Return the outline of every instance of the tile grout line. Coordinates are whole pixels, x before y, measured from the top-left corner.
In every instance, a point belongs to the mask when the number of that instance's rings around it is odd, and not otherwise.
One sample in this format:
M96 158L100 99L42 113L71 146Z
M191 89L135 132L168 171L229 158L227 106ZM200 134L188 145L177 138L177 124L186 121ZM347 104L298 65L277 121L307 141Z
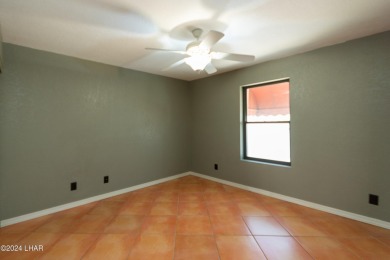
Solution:
M378 236L375 236L371 235L371 237L375 239L375 240L380 242L380 243L384 245L388 248L390 248L390 243L387 243L381 240L381 238L380 240ZM388 238L390 241L390 237L383 236L385 237L382 238Z
M221 179L207 175L194 172L190 171L189 174L195 176L216 182L218 183L227 185L262 195L273 198L283 201L306 207L346 218L368 224L387 229L390 229L390 222L385 221L346 211L326 206L316 203L300 199L277 193L245 185Z
M86 257L102 236L106 235L105 231L110 224L119 216L120 209L134 196L123 197L121 206L117 209L109 208L115 213L111 215L110 219L98 233L93 234L82 232L74 233L76 229L72 230L71 225L67 225L66 231L56 232L52 234L58 234L58 236L49 246L46 252L42 253L39 258L49 253L56 244L61 240L73 234L86 234L95 235L92 241L82 254L80 259ZM317 215L313 215L309 212L302 212L302 216L287 216L283 215L279 216L277 213L287 214L283 211L278 210L274 212L270 212L270 217L277 223L286 230L289 235L284 237L292 237L297 244L311 257L314 258L298 239L301 237L311 238L310 237L321 237L341 242L341 238L345 236L332 235L332 230L322 229L323 235L314 235L294 236L288 228L282 224L281 220L286 217L297 218L301 218L312 224L318 223L314 221ZM30 224L26 225L32 227L25 233L21 232L23 235L17 240L19 243L28 237L32 234L41 232L35 232L43 226L53 221L57 217L62 217L57 213L53 213L53 216L51 216L35 226ZM90 207L83 208L64 214L63 217L72 217L77 225L77 219L81 220L84 216L88 216L99 204L97 203ZM203 205L205 205L214 240L219 259L221 259L220 249L216 241L217 235L211 221L211 217L209 204L204 201L205 197L205 190L203 187L200 193ZM180 191L178 191L178 195L176 199L176 223L174 233L172 260L178 255L176 255L178 219L180 215ZM380 239L382 234L375 230L365 229L364 239L371 239L379 245L383 245L387 248L389 248L385 241ZM243 216L251 213L245 213L238 207L241 219L249 231L250 235L220 235L223 236L246 236L254 238L257 244L264 256L268 259L263 249L260 244L256 239L254 234L245 220L245 218L251 216ZM260 197L256 197L257 204L265 206L270 204L264 202ZM361 257L353 249L347 246L345 250L356 256ZM127 253L128 258L131 254L133 248L131 246ZM230 200L229 202L239 203L242 200ZM351 239L359 238L361 237L350 236L345 237ZM137 237L141 235L142 228L138 230ZM148 214L144 215L141 223L145 223L145 218ZM390 237L383 232L384 239ZM230 193L225 187L223 192ZM152 203L156 203L156 198L154 198ZM219 201L216 203L224 203L224 201ZM282 237L277 235L269 237ZM345 221L351 221L349 218ZM197 236L195 233L191 236ZM53 232L42 232L45 233L51 233ZM251 193L251 191L245 191ZM133 192L127 192L130 194ZM253 215L255 218L257 215ZM207 233L205 236L208 237ZM258 217L263 217L259 215Z
M218 247L217 240L217 236L215 231L214 226L211 220L211 215L209 209L209 205L210 204L206 203L204 196L205 191L203 189L202 191L202 201L206 207L208 214L209 221L213 232L213 236L215 245L218 253L218 258L221 260L220 248Z
M71 202L45 209L25 214L7 219L0 220L0 228L30 220L40 217L45 216L56 213L66 210L85 205L93 202L97 202L127 193L139 190L171 181L178 179L182 177L190 176L190 172L185 172L183 173L174 175L160 179L139 184L129 187L94 196Z
M305 252L307 252L310 257L312 257L312 259L315 259L315 257L310 254L306 249L296 238L296 236L294 236L290 230L280 222L278 218L276 218L273 214L272 216L276 222L280 225L289 233L291 238L292 238L302 247Z
M177 233L177 229L179 213L179 192L177 198L176 213L175 218L176 218L174 234L173 250L172 259L173 260L175 259L176 247Z
M134 186L127 188L88 198L43 210L4 220L0 220L0 227L4 227L9 225L18 223L35 218L79 206L114 196L156 185L181 178L181 177L192 176L222 184L227 185L244 190L267 196L310 208L346 218L387 229L390 229L390 222L388 222L341 210L306 201L256 188L228 181L205 175L190 171L187 172L171 176L161 179Z
M255 236L252 231L249 227L244 218L245 217L241 215L242 220L251 234L252 239L253 239L263 254L266 259L268 259L268 258L266 254L262 248L257 240L256 240Z

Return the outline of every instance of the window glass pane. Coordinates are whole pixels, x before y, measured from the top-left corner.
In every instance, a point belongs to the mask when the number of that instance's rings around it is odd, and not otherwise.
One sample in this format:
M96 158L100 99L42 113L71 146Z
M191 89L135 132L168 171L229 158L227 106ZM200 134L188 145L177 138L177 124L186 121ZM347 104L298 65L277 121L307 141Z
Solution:
M279 161L290 162L290 123L250 123L246 125L246 154L248 157Z
M246 117L247 122L251 122L290 121L289 96L289 82L282 82L263 86L255 87L251 88L247 88L247 119Z

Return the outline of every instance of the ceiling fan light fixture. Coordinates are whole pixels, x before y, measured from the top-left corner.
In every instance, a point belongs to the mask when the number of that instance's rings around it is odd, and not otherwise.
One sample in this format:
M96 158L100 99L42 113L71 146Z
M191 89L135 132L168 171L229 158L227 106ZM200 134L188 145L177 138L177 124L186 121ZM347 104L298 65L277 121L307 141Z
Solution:
M211 62L211 58L208 54L206 55L198 55L185 58L185 63L191 67L194 71L201 71Z
M186 52L190 57L189 57L185 59L185 63L189 65L194 71L202 71L211 61L210 50L209 48L205 46L201 46L199 41L195 41L197 42L190 43L187 47Z
M200 46L200 43L198 42L192 42L194 43L190 43L187 48L186 51L189 56L193 56L208 55L210 53L210 49L208 47L204 46Z
M236 54L232 53L216 52L211 52L211 50L214 46L224 35L223 33L217 31L211 30L204 36L200 40L203 30L199 28L195 28L192 33L196 41L191 42L187 45L185 50L171 50L151 48L146 48L149 50L162 51L181 54L188 56L174 63L165 69L166 70L173 68L185 63L189 66L195 71L199 72L204 71L208 74L212 74L218 71L217 70L216 67L210 62L214 59L219 60L229 60L241 62L252 62L256 58L252 55Z

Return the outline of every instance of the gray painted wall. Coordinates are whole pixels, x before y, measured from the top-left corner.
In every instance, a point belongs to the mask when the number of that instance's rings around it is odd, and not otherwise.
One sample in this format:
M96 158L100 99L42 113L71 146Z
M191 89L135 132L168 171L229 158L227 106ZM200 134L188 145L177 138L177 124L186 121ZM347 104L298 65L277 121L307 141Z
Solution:
M241 70L191 82L192 114L192 171L313 202L383 220L390 221L390 173L389 169L390 155L390 51L390 31L373 36L262 64ZM240 103L241 85L277 79L290 77L291 119L292 168L243 161L240 158L240 125L241 110ZM368 204L368 193L379 194L380 206L375 206ZM219 172L213 169L214 163L219 163Z
M189 170L333 207L384 220L390 222L390 176L388 168L390 142L388 136L390 129L390 97L389 58L390 32L358 40L192 82L186 82L39 51L8 44L4 45L5 67L0 79L0 219L5 219L180 173ZM292 168L241 161L240 129L241 123L240 86L285 77L291 78L292 144ZM380 206L372 206L367 203L368 192L380 195ZM79 190L70 193L68 184L73 181L78 181ZM110 184L102 184L103 175L110 175ZM213 171L213 163L219 163L219 171Z
M4 70L0 77L0 209L0 219L5 219L139 184L176 174L189 171L189 89L188 82L161 77L35 50L4 43ZM71 193L69 184L73 181L78 181L78 190ZM110 175L110 184L103 184L103 175Z

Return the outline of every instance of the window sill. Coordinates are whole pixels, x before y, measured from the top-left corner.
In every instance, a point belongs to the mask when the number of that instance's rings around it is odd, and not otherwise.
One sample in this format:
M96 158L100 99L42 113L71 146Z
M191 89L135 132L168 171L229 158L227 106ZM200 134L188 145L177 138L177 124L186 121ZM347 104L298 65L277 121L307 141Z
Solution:
M249 158L241 158L241 161L250 163L263 164L273 166L275 166L287 168L291 168L292 167L291 163L286 163L280 162L282 163L267 161L258 160Z

